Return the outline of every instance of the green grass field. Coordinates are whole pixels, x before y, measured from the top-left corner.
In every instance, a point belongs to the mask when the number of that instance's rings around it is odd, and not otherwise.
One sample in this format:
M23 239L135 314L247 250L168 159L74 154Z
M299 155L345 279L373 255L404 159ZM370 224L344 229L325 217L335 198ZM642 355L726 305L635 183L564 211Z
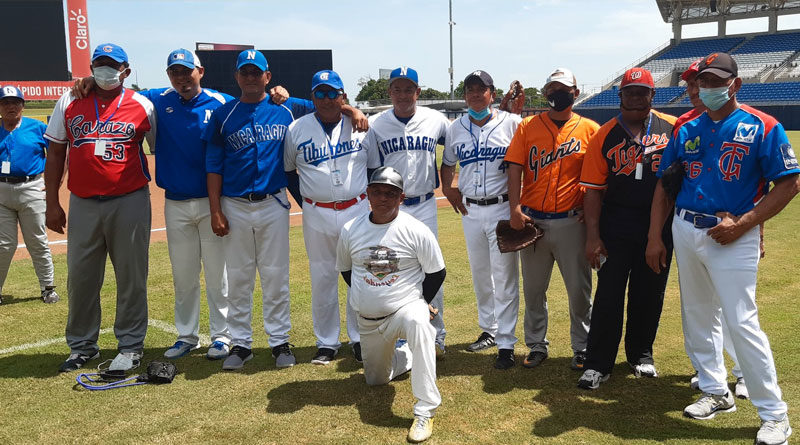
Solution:
M310 314L310 285L301 229L291 228L292 341L300 365L288 369L276 370L262 329L260 295L257 290L254 315L255 357L241 372L221 372L221 363L205 360L204 348L176 361L180 374L172 384L93 392L75 386L76 373L58 374L57 367L70 353L62 338L67 311L65 254L54 257L57 283L64 299L54 306L40 303L36 281L29 259L13 262L0 307L0 365L0 443L403 443L412 418L413 397L407 375L385 386L366 387L360 368L345 345L336 361L325 368L308 363L315 351ZM551 358L532 371L519 365L527 351L522 343L516 347L518 366L505 372L493 369L494 350L471 355L461 350L479 334L475 304L459 218L447 207L439 211L440 239L448 270L445 288L448 353L438 364L439 387L443 397L430 443L670 443L751 443L759 424L755 408L747 401L738 401L738 411L703 422L682 418L682 409L699 395L687 386L692 369L683 348L676 267L670 278L654 354L661 377L654 379L635 379L620 355L611 380L591 393L575 387L579 373L570 370L569 324L564 285L555 273L549 290ZM780 382L793 419L799 419L800 388L791 383L800 380L800 357L797 353L796 330L800 312L796 220L800 219L799 199L766 225L766 256L760 267L758 296L760 320L771 341ZM144 362L158 359L176 337L157 322L173 323L173 298L170 268L165 242L151 245L149 289L149 315L156 325L148 329ZM115 306L113 273L109 263L103 293L103 328L112 328ZM102 360L114 358L116 342L111 332L101 335ZM207 333L207 310L203 309L200 333ZM800 146L800 133L791 134L795 146ZM8 348L29 345L20 351L8 352ZM516 333L522 339L521 318Z

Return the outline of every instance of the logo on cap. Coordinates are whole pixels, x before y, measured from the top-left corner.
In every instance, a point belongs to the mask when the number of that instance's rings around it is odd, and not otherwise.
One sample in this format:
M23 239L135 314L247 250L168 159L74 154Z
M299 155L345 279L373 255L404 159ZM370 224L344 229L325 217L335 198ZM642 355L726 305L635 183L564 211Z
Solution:
M477 76L480 77L482 73L480 70L478 70L472 73L473 76Z
M3 94L6 95L14 95L18 94L17 90L15 87L11 86L5 86L7 87L3 87Z
M402 76L406 76L408 68L406 66L402 66L401 68L400 66L400 75Z
M631 79L635 80L641 78L642 74L642 72L640 71L635 71L631 73Z
M718 53L716 53L709 55L706 59L705 63L707 64L705 65L709 65L718 57Z
M181 53L177 53L173 55L173 59L180 60L185 60L185 54Z
M256 55L256 52L254 51L247 51L247 59L250 60L254 60Z
M102 50L107 53L111 53L113 51L113 47L109 45L104 45L106 46L103 46Z
M329 78L329 73L325 72L320 74L320 79L324 81L327 81Z

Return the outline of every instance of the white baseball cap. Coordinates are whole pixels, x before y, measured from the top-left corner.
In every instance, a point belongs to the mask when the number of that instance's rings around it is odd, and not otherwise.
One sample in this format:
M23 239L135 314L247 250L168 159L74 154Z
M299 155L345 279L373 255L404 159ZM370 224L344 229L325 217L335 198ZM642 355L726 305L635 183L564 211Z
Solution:
M569 69L565 68L557 68L549 75L545 84L545 88L552 82L558 82L568 87L575 87L577 84L576 79L574 75Z

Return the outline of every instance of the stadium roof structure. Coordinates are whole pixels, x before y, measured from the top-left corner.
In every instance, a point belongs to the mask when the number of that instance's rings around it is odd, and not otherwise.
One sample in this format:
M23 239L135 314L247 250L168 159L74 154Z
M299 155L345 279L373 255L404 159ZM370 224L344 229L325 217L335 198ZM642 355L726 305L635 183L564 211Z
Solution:
M766 17L800 13L800 0L763 0L759 1L747 0L655 0L663 19L667 23L692 24L719 21L720 19L731 20L760 17Z

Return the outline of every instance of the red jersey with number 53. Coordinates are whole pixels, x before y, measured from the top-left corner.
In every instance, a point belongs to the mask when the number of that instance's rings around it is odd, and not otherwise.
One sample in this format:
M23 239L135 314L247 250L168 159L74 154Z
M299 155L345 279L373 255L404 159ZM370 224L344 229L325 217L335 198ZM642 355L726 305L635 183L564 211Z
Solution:
M150 180L148 164L142 145L146 135L151 143L156 129L154 107L148 99L131 90L123 89L119 95L109 100L102 100L92 91L85 99L75 99L68 91L57 102L44 137L55 142L68 144L68 189L77 196L84 198L95 196L113 196L126 194L146 186Z

